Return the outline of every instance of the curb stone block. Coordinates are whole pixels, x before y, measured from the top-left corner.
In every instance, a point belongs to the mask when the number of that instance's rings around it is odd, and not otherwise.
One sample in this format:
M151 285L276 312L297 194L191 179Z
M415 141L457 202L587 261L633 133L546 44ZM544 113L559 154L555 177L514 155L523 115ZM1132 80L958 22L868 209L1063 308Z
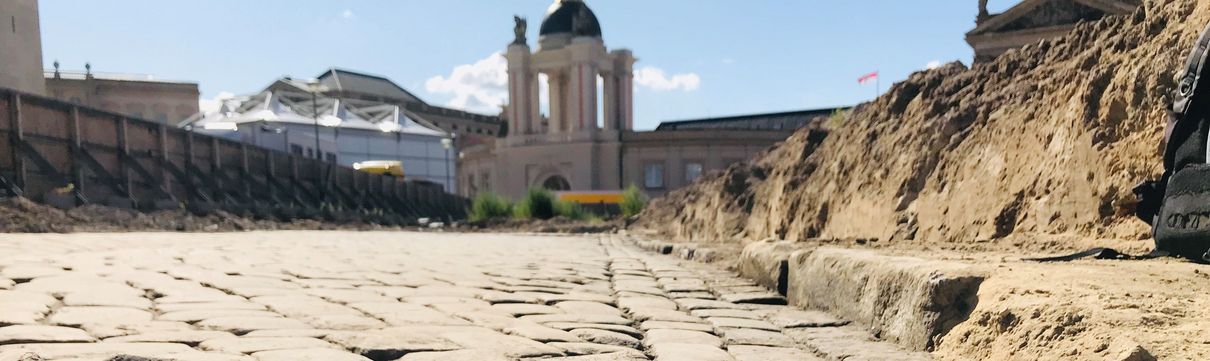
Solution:
M781 241L763 240L746 245L741 254L739 265L739 272L744 276L752 279L761 285L777 292L782 295L787 295L788 275L788 260L794 252L802 250L804 246L797 245L793 242Z
M788 299L792 304L806 308L820 309L867 326L871 332L881 338L895 342L911 350L930 351L937 340L953 327L967 318L977 303L977 290L987 275L975 267L956 262L927 260L913 257L891 256L865 250L822 248L814 251L798 251L790 257L789 272Z

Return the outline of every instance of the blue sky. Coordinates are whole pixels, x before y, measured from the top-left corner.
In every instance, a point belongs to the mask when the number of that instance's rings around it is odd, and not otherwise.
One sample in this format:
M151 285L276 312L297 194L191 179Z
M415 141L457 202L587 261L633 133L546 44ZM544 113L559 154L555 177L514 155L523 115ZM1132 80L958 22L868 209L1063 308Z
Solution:
M92 62L94 71L151 74L159 79L198 81L205 99L227 92L241 94L256 92L282 75L310 78L333 66L387 76L432 104L456 106L481 111L502 100L498 63L490 56L503 50L512 39L513 14L528 17L531 46L536 43L537 28L551 0L330 0L192 0L41 0L41 17L46 68L57 58L67 70L82 69L85 62ZM636 127L649 130L661 121L849 105L873 98L874 85L857 85L858 76L879 70L882 90L933 62L970 61L972 54L962 35L973 27L977 1L770 0L748 1L693 0L587 0L601 22L607 47L632 49L639 59L635 69L643 72L635 96ZM991 0L993 13L1011 6L1016 0Z

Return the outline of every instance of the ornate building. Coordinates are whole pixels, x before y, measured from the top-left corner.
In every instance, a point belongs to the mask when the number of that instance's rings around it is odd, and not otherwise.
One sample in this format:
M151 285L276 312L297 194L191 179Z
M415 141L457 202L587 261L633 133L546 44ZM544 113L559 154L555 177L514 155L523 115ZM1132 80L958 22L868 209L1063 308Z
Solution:
M502 116L507 119L507 135L464 148L459 157L458 175L462 193L469 196L488 190L516 199L529 188L540 187L558 191L570 190L579 191L617 190L634 183L653 197L691 182L706 171L726 168L730 164L743 161L786 137L800 126L816 123L832 113L832 109L810 112L797 112L675 122L655 131L634 131L632 69L636 59L628 49L607 49L603 38L601 25L589 7L581 0L556 0L541 23L536 51L531 49L526 38L527 22L517 17L513 42L507 47L510 104L505 107ZM540 108L540 81L547 81L549 107L546 115Z
M975 62L988 61L1009 50L1044 39L1053 38L1066 34L1079 22L1096 20L1106 16L1130 14L1139 4L1140 0L1025 0L1000 14L990 14L987 9L987 0L979 0L979 11L976 21L977 26L966 34L966 40L975 51Z

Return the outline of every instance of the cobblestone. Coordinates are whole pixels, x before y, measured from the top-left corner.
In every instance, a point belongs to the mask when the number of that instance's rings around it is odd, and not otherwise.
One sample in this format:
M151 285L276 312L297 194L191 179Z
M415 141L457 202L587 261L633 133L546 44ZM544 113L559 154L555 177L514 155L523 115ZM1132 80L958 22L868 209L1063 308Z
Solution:
M927 360L927 354L905 352L827 314L781 306L781 297L717 267L645 252L611 236L561 237L489 234L451 234L388 232L260 232L219 234L125 234L7 235L0 239L0 248L20 251L10 255L0 254L0 360L17 359L31 352L45 360L106 359L121 355L180 360L357 360L545 360L550 361L731 360L747 361L873 359Z

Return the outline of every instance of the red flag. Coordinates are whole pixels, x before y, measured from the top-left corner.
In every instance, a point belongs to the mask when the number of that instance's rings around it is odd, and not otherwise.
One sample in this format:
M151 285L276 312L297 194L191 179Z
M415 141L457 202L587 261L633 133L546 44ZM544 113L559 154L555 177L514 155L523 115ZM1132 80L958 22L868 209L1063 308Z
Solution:
M878 76L878 72L876 71L862 76L858 79L858 83L860 84L864 84L872 80L876 80Z

